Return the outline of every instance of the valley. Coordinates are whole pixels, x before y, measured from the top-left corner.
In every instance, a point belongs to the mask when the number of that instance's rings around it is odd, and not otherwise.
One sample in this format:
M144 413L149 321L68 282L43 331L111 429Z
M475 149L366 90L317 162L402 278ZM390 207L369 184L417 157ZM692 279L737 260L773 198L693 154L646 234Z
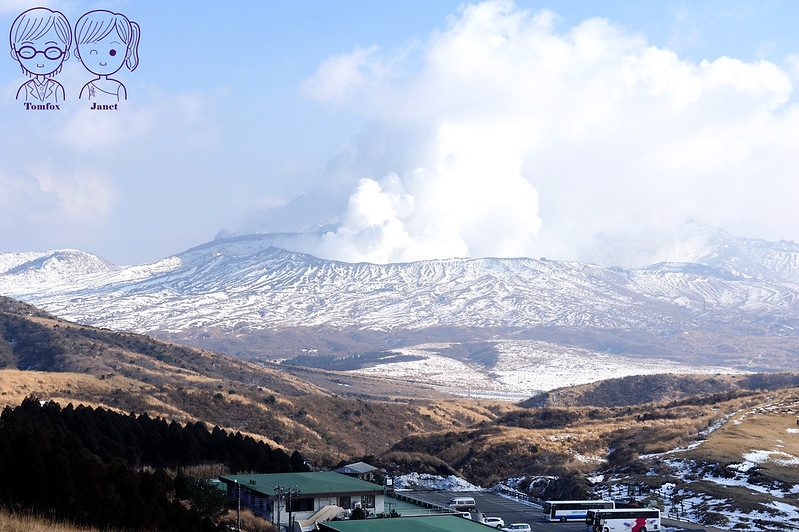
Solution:
M684 374L697 374L740 373L744 371L722 367L697 367L685 365L667 359L645 358L599 353L537 341L501 341L492 346L497 355L491 365L484 365L475 360L454 358L449 353L451 346L447 344L430 344L398 349L399 353L412 356L414 360L393 362L389 360L367 367L346 372L360 376L369 376L416 383L453 395L475 398L521 401L545 391L624 376L671 373Z

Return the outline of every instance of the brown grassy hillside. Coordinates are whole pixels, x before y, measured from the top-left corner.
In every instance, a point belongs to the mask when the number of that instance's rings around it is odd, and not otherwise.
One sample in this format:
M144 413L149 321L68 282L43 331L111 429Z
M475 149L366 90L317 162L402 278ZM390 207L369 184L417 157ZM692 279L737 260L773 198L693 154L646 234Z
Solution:
M22 515L10 512L0 507L0 532L99 532L99 528L81 527L64 522L58 522L43 517L28 515Z
M303 369L295 376L224 355L167 343L142 336L75 325L10 299L0 297L0 367L0 405L18 405L28 394L67 403L107 407L124 412L145 412L181 422L198 421L256 436L292 451L297 449L319 468L368 455L380 465L399 470L457 472L472 482L487 485L510 476L603 468L609 463L629 464L640 454L669 450L694 440L700 432L732 413L767 401L766 391L794 384L795 374L734 376L667 376L633 377L560 390L516 406L507 402L414 398L410 390L398 389L398 396L389 397L392 382L374 379L364 385L380 389L357 398L358 381L338 373ZM306 375L334 389L336 381L342 383L340 395L307 382ZM366 395L384 397L380 401L365 399Z
M512 410L492 421L480 423L469 428L408 436L391 449L396 453L427 453L443 460L470 479L478 479L486 486L506 478L527 475L559 474L569 470L588 472L614 465L633 463L639 455L662 452L684 446L697 439L697 435L733 412L758 404L766 398L763 394L755 393L706 403L676 402L651 403L634 407L598 408L592 407L554 407Z
M797 467L799 463L799 388L786 388L751 395L728 415L696 444L662 454L645 457L639 464L616 470L616 474L605 476L604 486L608 493L625 496L627 484L643 486L640 502L659 506L667 516L733 530L786 530L795 528L799 498L793 489L799 482Z
M758 472L790 485L799 484L799 434L799 389L794 388L779 391L767 395L764 402L736 411L729 421L711 434L701 446L674 455L702 462L717 462L721 468L747 461L756 462Z
M775 390L790 387L799 386L799 372L782 372L780 373L765 373L722 375L668 374L631 376L556 389L533 397L520 404L525 407L560 406L592 406L613 407L639 405L701 397L705 397L708 402L758 391Z
M493 419L512 405L500 403L482 406L463 400L437 401L401 399L379 402L339 396L286 373L220 354L158 341L144 336L75 325L12 299L0 297L0 368L0 405L18 405L24 397L33 394L65 405L69 403L108 407L125 412L142 412L183 422L198 420L227 429L255 435L291 450L298 449L318 465L330 464L356 456L382 453L408 434L458 428Z

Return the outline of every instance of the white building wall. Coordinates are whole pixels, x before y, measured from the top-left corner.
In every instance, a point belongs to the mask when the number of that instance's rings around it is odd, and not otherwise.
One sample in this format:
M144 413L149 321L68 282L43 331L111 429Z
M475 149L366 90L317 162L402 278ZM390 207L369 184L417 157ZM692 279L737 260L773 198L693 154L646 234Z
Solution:
M314 499L314 511L295 512L292 514L296 519L305 520L310 518L317 512L326 506L333 505L338 505L338 495L334 495L327 497L318 497ZM370 507L363 508L373 514L380 513L384 513L385 509L385 496L381 493L374 493L374 508ZM285 504L286 503L282 503L280 509L281 514L287 521L288 515ZM356 503L361 503L361 496L352 496L351 501L353 508Z

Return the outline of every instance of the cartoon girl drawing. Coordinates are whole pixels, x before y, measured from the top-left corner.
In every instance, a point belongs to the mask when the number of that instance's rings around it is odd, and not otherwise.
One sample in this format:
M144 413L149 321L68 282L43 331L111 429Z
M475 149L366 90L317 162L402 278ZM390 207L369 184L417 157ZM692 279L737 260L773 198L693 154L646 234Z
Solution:
M98 76L82 87L79 98L119 101L128 97L125 86L117 80L109 77L121 69L124 64L132 72L139 64L138 51L140 32L139 25L127 19L124 15L104 10L95 10L84 14L75 25L76 55L88 71Z
M32 78L19 88L16 96L18 100L23 94L26 101L58 102L65 100L65 92L63 86L52 78L60 72L64 61L69 58L69 49L72 43L72 33L70 24L62 13L42 7L36 7L21 13L12 24L10 35L11 57L20 63L23 72Z

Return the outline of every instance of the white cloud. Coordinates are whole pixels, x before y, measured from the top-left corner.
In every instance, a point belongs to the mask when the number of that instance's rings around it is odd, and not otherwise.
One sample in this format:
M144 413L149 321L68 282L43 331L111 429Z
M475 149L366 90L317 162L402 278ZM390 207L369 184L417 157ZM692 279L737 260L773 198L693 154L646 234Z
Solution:
M31 174L35 179L38 185L38 190L49 204L56 208L56 220L72 222L82 222L86 221L101 222L109 216L119 198L119 194L115 189L110 176L91 170L81 170L69 175L60 175L45 167L31 168Z
M168 93L155 84L128 84L129 98L112 111L90 110L92 102L76 98L86 76L77 60L64 68L61 78L69 94L58 113L27 112L13 94L2 102L5 131L2 160L4 174L0 179L0 242L16 250L74 247L97 250L119 262L140 261L142 254L159 257L212 234L223 224L226 191L237 187L224 172L228 159L218 155L226 133L223 108L227 96L223 90ZM0 89L14 91L25 78L19 77Z
M317 76L325 79L324 83L317 83L310 79L303 84L303 88L308 95L317 100L327 103L336 104L346 100L363 86L379 77L378 72L383 69L373 59L378 50L375 46L367 50L357 49L351 53L330 58L320 66Z
M63 240L68 240L73 247L86 243L105 231L105 224L112 215L120 197L110 176L99 172L84 169L72 172L65 172L41 165L19 173L0 173L0 212L0 238L6 251L16 250L49 249L64 247Z
M110 214L119 197L111 178L107 175L90 170L83 170L70 174L60 174L45 166L30 168L26 174L14 176L0 173L0 183L4 192L0 205L5 210L15 211L19 222L24 225L26 217L34 217L47 216L53 226L78 221L102 221Z
M153 92L139 96L141 100L145 100L143 104L136 101L121 102L117 111L90 111L91 102L85 101L77 104L86 108L72 109L62 127L53 130L52 140L56 143L87 152L124 152L128 150L143 149L158 139L168 139L173 147L191 150L213 148L220 140L220 128L209 123L205 111L209 106L208 98L198 93L185 93L170 95Z
M639 233L645 229L662 229L692 217L749 236L799 239L799 211L792 205L799 192L795 177L799 147L799 111L789 100L793 90L791 76L776 65L765 61L747 62L725 57L710 61L690 62L602 19L589 19L562 33L556 30L556 15L547 11L532 13L500 0L465 6L444 29L406 47L384 52L373 48L331 58L304 84L305 91L322 102L361 113L382 132L348 147L348 161L361 173L338 231L327 235L321 254L342 259L388 261L459 255L554 255L571 259L598 235ZM423 138L412 146L392 132L410 128ZM376 145L382 155L374 165ZM389 184L380 178L394 172Z

